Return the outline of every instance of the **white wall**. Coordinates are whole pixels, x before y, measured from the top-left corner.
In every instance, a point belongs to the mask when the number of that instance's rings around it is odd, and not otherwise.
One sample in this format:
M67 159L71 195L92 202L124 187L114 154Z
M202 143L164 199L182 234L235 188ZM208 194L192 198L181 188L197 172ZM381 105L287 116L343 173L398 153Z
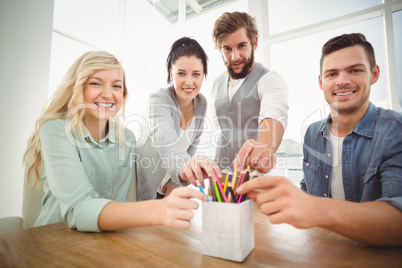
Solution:
M13 216L21 216L22 202L22 191L24 171L22 164L22 158L26 147L26 143L34 128L34 123L47 99L49 74L54 0L1 0L0 5L0 97L0 112L3 124L0 136L1 149L0 160L0 217Z

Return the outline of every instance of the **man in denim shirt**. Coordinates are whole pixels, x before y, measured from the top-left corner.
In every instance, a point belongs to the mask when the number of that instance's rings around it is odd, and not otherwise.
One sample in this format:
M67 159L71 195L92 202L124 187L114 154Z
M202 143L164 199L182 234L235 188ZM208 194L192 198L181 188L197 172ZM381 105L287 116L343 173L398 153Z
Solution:
M288 180L282 177L260 177L239 187L238 193L247 193L250 198L256 200L261 211L270 217L271 223L288 223L298 228L322 227L363 243L379 246L402 246L402 114L374 106L369 100L370 86L378 80L380 71L375 59L373 48L362 34L346 34L331 39L323 46L320 67L319 84L330 107L331 113L327 119L313 124L307 130L304 142L304 177L301 183L302 192ZM268 187L268 191L257 190Z

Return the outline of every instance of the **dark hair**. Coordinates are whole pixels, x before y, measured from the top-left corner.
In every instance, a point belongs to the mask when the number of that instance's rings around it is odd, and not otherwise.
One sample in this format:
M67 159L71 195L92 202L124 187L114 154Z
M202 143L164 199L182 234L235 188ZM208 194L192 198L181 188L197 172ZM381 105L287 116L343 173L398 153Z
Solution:
M248 14L244 12L239 12L226 12L221 15L215 22L212 35L215 46L216 49L220 49L220 46L223 38L241 28L245 28L246 30L247 36L250 40L252 45L254 45L255 40L258 36L258 30L256 24L255 18L252 17Z
M350 34L344 34L333 38L327 41L322 48L320 63L320 74L322 74L323 61L325 56L331 53L341 49L353 46L358 45L362 46L365 52L372 70L376 65L374 50L372 46L366 39L364 35L360 33L352 33Z
M167 83L170 84L171 82L170 75L170 71L173 65L180 57L185 56L189 57L194 56L198 58L202 61L203 67L204 76L207 77L207 64L208 58L205 52L199 43L195 40L191 38L187 37L182 37L173 43L171 47L170 52L168 55L166 62L168 78L167 79Z

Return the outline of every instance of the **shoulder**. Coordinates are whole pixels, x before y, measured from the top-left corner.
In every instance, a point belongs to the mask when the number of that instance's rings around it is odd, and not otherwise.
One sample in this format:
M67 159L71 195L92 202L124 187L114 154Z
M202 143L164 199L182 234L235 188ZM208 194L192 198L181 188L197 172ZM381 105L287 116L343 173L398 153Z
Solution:
M205 112L207 108L207 100L205 96L201 93L199 93L194 100L195 102L194 101L195 108L193 109L197 110L194 112L197 114L205 114Z
M283 76L278 73L274 71L269 71L262 76L259 82L260 83L265 83L275 85L282 85L287 87L286 82Z
M390 122L396 126L397 127L402 127L402 113L399 113L395 111L388 109L377 107L378 111L378 122Z
M161 89L155 93L151 94L149 98L149 102L152 104L175 104L175 95L173 90L169 88L163 88Z
M213 85L215 85L219 83L221 83L225 81L227 81L228 75L227 71L224 71L213 79Z
M45 121L41 127L40 132L41 134L44 133L60 132L65 130L67 126L66 120L60 119L52 119L54 120L49 120Z
M196 98L199 103L203 106L206 106L207 104L207 100L205 96L201 93L199 93Z

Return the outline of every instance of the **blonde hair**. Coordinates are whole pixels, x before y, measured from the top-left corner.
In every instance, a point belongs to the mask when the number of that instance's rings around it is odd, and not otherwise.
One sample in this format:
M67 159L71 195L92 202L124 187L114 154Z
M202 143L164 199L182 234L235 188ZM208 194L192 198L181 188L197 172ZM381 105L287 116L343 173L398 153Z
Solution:
M24 165L27 170L26 175L28 185L34 177L33 188L41 184L42 161L41 156L41 144L39 136L40 129L45 122L49 120L62 119L67 119L71 120L70 129L75 128L77 134L84 132L84 126L83 119L85 115L85 109L77 109L79 106L84 104L84 97L83 93L85 84L89 76L98 70L111 69L121 69L123 72L123 103L121 112L124 116L124 109L128 93L127 91L125 73L120 62L110 53L103 51L91 51L85 53L74 62L67 72L62 81L45 107L36 123L34 132L29 139L27 144L27 148L23 158ZM116 133L118 136L120 124L116 123ZM118 116L112 119L118 122Z

